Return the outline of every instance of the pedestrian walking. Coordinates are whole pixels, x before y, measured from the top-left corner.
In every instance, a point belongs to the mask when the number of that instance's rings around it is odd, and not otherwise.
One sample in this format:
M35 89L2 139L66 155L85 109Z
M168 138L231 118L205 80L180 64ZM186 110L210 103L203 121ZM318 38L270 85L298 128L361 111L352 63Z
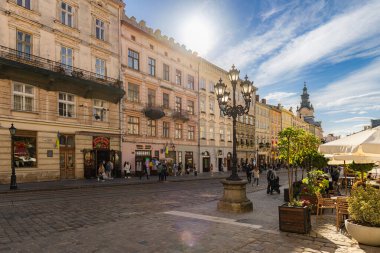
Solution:
M97 179L98 181L102 180L104 183L105 179L104 181L105 177L105 169L103 163L104 165L104 161L103 161L99 163L98 170L98 175Z
M197 176L198 172L196 166L196 164L194 164L194 169L193 167L194 172L194 176Z
M166 181L167 179L167 172L168 170L166 160L164 164L163 163L162 177L163 181Z
M267 173L267 180L268 184L267 189L267 194L271 194L272 196L273 192L274 188L275 188L275 184L277 177L277 176L275 172L272 168L270 168Z
M250 165L249 164L245 164L243 167L245 168L246 174L247 179L248 183L251 183L252 171L252 169Z
M147 180L149 180L150 172L150 166L145 166L145 172Z
M142 164L141 162L137 162L136 167L136 174L138 175L140 180L142 179L142 173L143 175L142 168Z
M124 178L130 178L131 172L131 164L130 166L129 162L124 162L123 169L124 174Z
M256 166L253 171L253 180L252 187L256 182L257 187L259 184L259 180L260 172L257 166Z
M174 163L173 168L174 177L175 176L177 176L178 167L177 163Z
M214 167L213 169L213 164L211 164L210 167L211 176L213 176L213 171Z

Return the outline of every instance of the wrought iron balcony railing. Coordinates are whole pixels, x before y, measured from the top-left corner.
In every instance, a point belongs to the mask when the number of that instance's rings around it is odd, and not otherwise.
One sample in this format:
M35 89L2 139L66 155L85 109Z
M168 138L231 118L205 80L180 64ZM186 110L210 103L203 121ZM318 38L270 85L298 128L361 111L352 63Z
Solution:
M82 69L63 64L59 62L54 61L31 54L23 52L17 50L2 46L0 46L0 58L1 58L35 67L54 72L63 75L95 82L121 89L123 88L122 81L117 79L102 75Z
M172 113L172 118L185 121L188 121L190 118L188 111L184 110L174 110Z
M162 106L153 104L151 103L147 103L143 109L143 111L146 117L150 118L148 119L156 120L161 118L165 116L164 108Z

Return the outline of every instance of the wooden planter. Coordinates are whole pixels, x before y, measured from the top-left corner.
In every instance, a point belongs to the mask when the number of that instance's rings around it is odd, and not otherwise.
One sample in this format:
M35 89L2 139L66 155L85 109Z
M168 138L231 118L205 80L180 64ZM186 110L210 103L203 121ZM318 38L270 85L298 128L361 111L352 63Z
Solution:
M278 207L279 211L279 226L281 231L299 233L305 234L310 232L311 228L310 213L310 211L308 207L290 207L285 204L283 205Z

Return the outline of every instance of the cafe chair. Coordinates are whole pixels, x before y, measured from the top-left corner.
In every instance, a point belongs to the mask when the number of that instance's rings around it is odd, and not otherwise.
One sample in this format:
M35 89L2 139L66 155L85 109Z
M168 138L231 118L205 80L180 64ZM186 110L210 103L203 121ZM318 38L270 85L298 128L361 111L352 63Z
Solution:
M330 198L326 198L322 197L321 193L318 192L316 195L317 195L317 207L316 220L321 210L321 215L323 209L331 209L333 213L334 209L336 209L336 205L334 200Z
M339 197L337 198L336 207L336 228L338 232L340 228L345 219L348 218L349 215L348 210L348 206L347 197Z

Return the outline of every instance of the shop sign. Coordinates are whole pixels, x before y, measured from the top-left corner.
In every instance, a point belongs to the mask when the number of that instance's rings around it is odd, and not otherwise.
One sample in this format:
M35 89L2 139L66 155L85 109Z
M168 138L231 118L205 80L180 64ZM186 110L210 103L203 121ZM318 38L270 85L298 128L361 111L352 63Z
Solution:
M149 150L136 150L135 152L135 156L141 156L145 157L146 156L150 157L151 155L151 151Z
M93 140L93 148L96 149L110 149L110 139L109 137L99 136L95 137L94 135Z

